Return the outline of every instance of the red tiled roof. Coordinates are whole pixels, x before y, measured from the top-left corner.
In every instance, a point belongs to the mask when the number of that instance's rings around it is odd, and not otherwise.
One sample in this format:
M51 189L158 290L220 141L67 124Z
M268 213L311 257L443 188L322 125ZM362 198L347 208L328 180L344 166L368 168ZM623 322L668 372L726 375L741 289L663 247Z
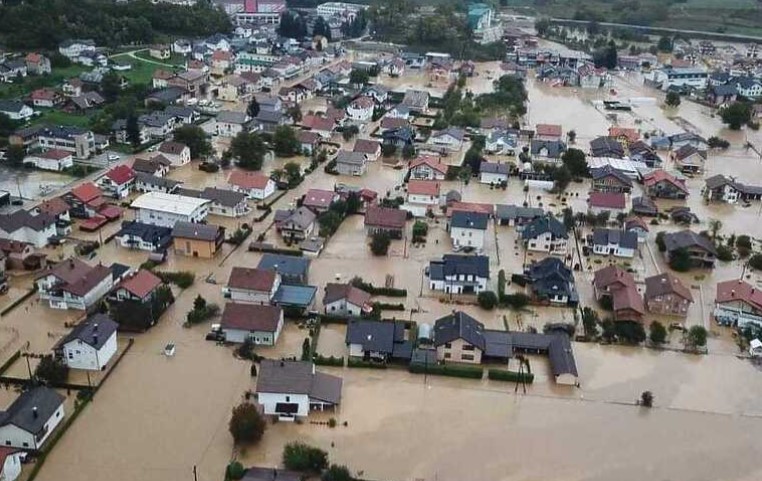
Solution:
M106 204L103 207L99 209L98 213L103 216L109 220L114 220L119 218L122 216L123 210L121 207Z
M365 215L364 224L367 226L374 226L392 229L403 229L405 226L407 218L407 212L403 210L374 206L368 207Z
M56 216L61 214L70 210L70 206L61 197L57 197L48 200L42 203L38 206L39 210L50 215Z
M336 195L333 191L331 191L320 189L311 189L304 195L303 205L310 207L320 207L325 208L329 207Z
M607 289L617 283L619 287L626 286L635 286L635 281L632 274L615 265L611 265L594 271L594 278L593 282L597 289Z
M329 132L333 130L334 125L334 121L330 119L313 115L308 115L303 118L302 122L302 126L312 130L324 131Z
M459 211L464 212L481 213L489 215L493 215L494 211L494 205L491 204L481 203L466 202L456 201L449 206L447 210L447 216L450 217L455 212Z
M102 192L96 185L91 182L86 182L76 187L71 190L71 194L75 197L82 202L87 203L96 199L102 196Z
M123 288L135 296L142 299L147 296L162 284L162 280L150 271L141 268L138 272L133 274L126 278L119 284L118 288Z
M366 309L370 307L371 296L372 295L350 284L328 283L325 288L325 295L323 300L324 304L329 304L338 300L345 299L350 304Z
M675 276L668 272L658 275L652 276L645 279L646 288L645 295L647 299L668 294L675 294L693 303L693 297L689 289Z
M313 145L318 142L320 137L316 132L303 130L296 131L296 136L298 141L303 144L308 144Z
M221 50L216 50L212 55L212 60L215 61L228 61L232 59L232 55L230 52Z
M404 127L410 124L408 120L403 118L393 117L384 117L381 121L380 128L387 129L394 129Z
M366 109L374 107L374 102L372 98L365 96L363 96L356 99L352 102L352 107L360 109Z
M632 286L627 286L623 288L615 290L612 295L612 306L614 311L627 310L632 310L642 315L645 311L643 299L634 285Z
M590 206L616 209L624 209L626 205L626 201L625 194L613 192L593 192L589 194L588 203Z
M234 185L244 189L264 189L270 181L270 178L260 173L237 171L233 171L228 178L228 182L230 185Z
M231 271L228 281L227 287L232 288L257 291L270 292L276 281L276 271L269 269L250 268L240 267L234 267Z
M426 165L435 170L443 174L447 174L448 167L441 162L440 158L431 156L424 155L410 162L409 168L412 169L421 165Z
M35 156L42 158L54 160L61 160L72 156L72 153L70 152L58 149L50 149L37 154Z
M669 182L676 187L686 193L688 193L688 191L683 180L678 178L663 170L655 170L649 173L648 173L643 176L643 182L646 187L650 187L663 181Z
M648 232L650 230L645 220L638 216L632 216L625 219L625 226L627 230L631 229L635 227L639 227Z
M436 181L422 180L410 180L408 184L408 194L419 195L429 195L434 196L439 195L440 191L440 182Z
M716 303L723 303L737 301L744 301L757 309L762 310L762 290L756 288L747 282L740 280L729 280L717 284L716 291Z
M31 100L54 100L58 96L57 92L49 88L42 88L34 90L30 95Z
M640 135L637 130L633 128L621 127L613 126L609 128L609 137L615 138L624 137L626 138L628 142L634 142L640 139Z
M29 52L25 58L25 61L31 63L37 63L41 61L42 59L42 55L38 53L33 52Z
M234 303L227 303L222 314L221 325L222 329L233 329L249 331L276 332L278 327L282 311L280 307L265 305L244 304Z
M536 124L536 136L560 137L562 134L562 126L555 124Z
M115 167L108 171L105 175L114 182L119 185L125 184L135 178L135 173L129 166L125 165L120 165Z
M378 141L367 139L357 139L355 143L353 151L368 154L377 154L380 148L380 144Z

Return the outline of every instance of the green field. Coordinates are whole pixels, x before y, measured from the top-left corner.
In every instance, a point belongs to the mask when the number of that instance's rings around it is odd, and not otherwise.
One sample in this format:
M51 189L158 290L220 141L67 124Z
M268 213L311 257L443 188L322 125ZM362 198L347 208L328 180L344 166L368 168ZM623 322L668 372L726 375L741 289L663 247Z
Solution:
M33 90L44 87L59 87L66 78L77 77L80 73L91 70L89 68L79 65L72 65L65 68L55 68L50 75L40 76L28 76L23 78L21 82L7 83L0 83L0 99L7 99L27 96Z
M161 60L150 57L148 50L144 50L135 52L135 56L150 62L158 62L164 64L168 66L181 67L185 64L185 59L183 55L172 54L169 59Z
M89 127L90 123L90 118L98 112L94 110L86 114L70 113L59 110L51 109L37 109L43 114L32 120L32 124L68 125L80 127Z
M132 67L129 71L118 72L125 77L132 83L151 85L154 72L158 69L172 70L173 69L172 65L163 66L148 62L141 59L132 57L127 54L120 54L110 58L113 60L118 60L125 63L129 63Z

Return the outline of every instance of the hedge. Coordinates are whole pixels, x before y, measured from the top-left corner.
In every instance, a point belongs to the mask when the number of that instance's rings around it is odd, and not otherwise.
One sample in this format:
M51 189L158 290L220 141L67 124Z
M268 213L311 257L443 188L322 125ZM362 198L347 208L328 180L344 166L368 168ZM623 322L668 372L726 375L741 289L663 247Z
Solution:
M419 374L427 373L433 375L437 375L475 379L481 379L483 376L483 369L480 367L474 367L458 365L431 365L411 364L409 367L409 372Z
M164 271L154 271L154 274L158 276L164 283L173 283L183 289L189 287L194 283L195 275L193 272L185 271L172 272Z
M315 354L313 358L313 362L317 365L328 366L333 366L344 367L344 357L324 356L319 354Z
M347 364L348 368L360 368L383 369L387 369L387 364L370 361L366 361L349 358Z
M7 361L0 366L0 375L2 375L19 359L21 355L21 351L17 350Z
M373 303L373 308L380 310L402 311L406 311L404 304L400 303L396 304L377 302Z
M491 380L514 382L524 382L528 384L533 383L534 378L534 374L530 373L519 373L511 371L502 370L498 369L488 369L488 378Z
M248 250L251 252L255 252L270 253L279 254L297 257L303 257L303 251L299 250L292 249L278 248L273 246L260 243L256 242L252 242L249 246Z
M367 292L372 295L378 295L392 297L407 297L407 289L401 289L385 287L376 287L369 283L365 282L360 279L354 279L351 283L355 286Z

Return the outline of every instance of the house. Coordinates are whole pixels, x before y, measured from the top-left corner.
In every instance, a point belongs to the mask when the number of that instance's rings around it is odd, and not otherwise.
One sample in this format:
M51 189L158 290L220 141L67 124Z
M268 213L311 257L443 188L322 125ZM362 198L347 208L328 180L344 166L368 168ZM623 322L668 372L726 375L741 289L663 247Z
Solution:
M307 285L309 272L310 260L305 258L279 254L265 253L262 257L257 267L261 269L269 269L274 270L281 276L283 285Z
M76 158L87 159L96 151L94 132L82 128L70 126L50 126L42 124L17 130L8 139L11 145L22 145L28 149L58 149L72 152Z
M74 369L92 370L97 371L104 370L117 351L117 332L118 324L112 320L108 314L95 314L78 323L71 332L58 342L54 349L56 356L61 358L69 368Z
M735 83L736 90L739 95L747 99L754 100L762 96L762 83L759 79L748 76L744 76L733 80Z
M323 410L336 407L341 403L342 378L322 373L316 372L314 364L304 361L282 361L265 359L261 361L256 385L257 401L263 408L264 415L276 415L280 420L292 421L298 417L306 417L311 410Z
M693 298L689 288L682 283L680 279L668 272L658 275L647 277L645 280L646 287L644 297L647 309L650 313L686 317L690 306L693 302Z
M480 183L486 184L503 185L507 184L510 172L510 165L505 163L498 163L486 161L482 161L479 169Z
M115 236L115 238L121 246L130 249L135 249L153 252L165 251L172 243L172 228L137 222L139 221L122 221L122 227Z
M348 104L346 108L346 112L349 119L355 122L362 123L369 122L372 118L375 105L373 98L366 96L360 96Z
M247 202L247 195L238 191L225 189L221 189L214 187L206 187L203 191L181 188L177 191L179 195L209 200L210 201L208 214L213 215L217 215L229 217L240 217L248 214L252 211Z
M441 260L432 260L426 272L429 279L429 289L439 291L449 294L476 294L487 289L487 283L489 279L489 257L480 255L472 256L445 254Z
M666 233L663 238L665 249L665 254L668 260L672 259L678 251L685 250L688 254L693 267L713 268L717 255L716 249L710 240L705 237L688 230L683 230L678 232Z
M465 130L455 127L449 127L449 128L432 133L428 140L428 142L436 146L441 146L454 151L460 150L464 142L466 133Z
M370 96L377 104L382 105L386 103L388 99L389 94L387 89L377 83L376 85L371 85L364 89L364 95Z
M216 134L226 137L234 137L245 130L245 125L249 119L245 112L220 111L216 118L215 130Z
M705 98L713 107L721 107L729 105L737 100L739 92L735 85L726 84L724 85L713 85L708 87Z
M517 137L515 134L502 130L496 130L491 132L485 141L485 152L498 155L507 155L511 156L516 155L517 143Z
M640 135L637 129L628 127L612 126L608 129L608 136L614 139L620 143L623 147L627 148L631 144L636 142L640 139Z
M625 151L622 143L611 137L599 137L590 141L590 155L593 157L624 158L625 156Z
M579 299L574 283L574 276L572 270L565 265L562 260L555 257L548 257L530 265L525 273L531 283L531 290L534 299L541 302L548 302L555 305L573 306L577 304Z
M684 173L698 173L703 171L707 155L705 151L700 151L695 147L691 145L685 145L673 152L672 156L678 169Z
M592 283L595 297L597 301L601 301L605 298L611 300L614 292L623 289L629 288L637 290L634 278L631 273L616 265L610 265L594 271L594 278Z
M663 162L654 149L642 140L629 144L628 149L631 160L645 163L647 167L652 168L659 167Z
M366 155L360 152L352 152L341 149L338 153L335 159L336 162L335 171L341 175L345 175L360 176L364 175L367 170L367 160Z
M40 299L48 301L50 307L56 309L68 309L87 310L93 306L112 289L114 284L112 270L100 264L93 267L76 258L70 258L61 262L37 275L35 282Z
M636 215L652 217L656 217L659 213L658 207L652 199L648 197L643 196L641 197L636 197L632 198L632 213Z
M28 73L26 65L24 61L20 59L12 59L10 60L0 61L0 80L10 83L27 76Z
M62 89L63 95L67 97L71 97L78 96L82 94L83 83L82 80L76 77L64 81L62 85Z
M47 440L64 418L64 405L65 397L52 388L42 386L38 386L22 392L2 415L0 426L0 441L6 447L18 448L37 451L41 449Z
M543 140L533 139L530 144L530 152L534 160L554 163L559 161L563 153L566 149L565 143L559 140Z
M84 92L80 95L70 97L71 104L75 110L82 112L102 106L106 101L98 92L92 91Z
M482 363L482 357L486 356L488 347L485 337L485 329L483 324L462 311L454 311L454 312L435 321L433 331L433 344L436 350L437 361L444 362L454 362L474 364ZM510 355L506 351L505 358Z
M315 213L306 207L302 206L295 209L285 210L278 210L275 214L275 223L276 231L280 233L284 240L289 242L294 241L302 241L311 235L314 230L317 217Z
M405 61L400 58L394 58L385 66L384 71L386 73L391 77L398 77L404 74L405 68Z
M171 141L166 141L161 143L158 150L165 158L169 160L174 167L185 165L191 162L191 152L189 147L182 143Z
M455 251L469 248L481 251L484 247L485 236L490 217L489 215L478 212L455 211L452 215L449 224L450 237Z
M527 223L521 232L521 237L524 243L525 248L530 251L543 252L555 255L566 255L568 248L568 241L569 237L565 225L551 215L544 215L535 218Z
M24 160L25 165L30 164L39 169L60 172L66 169L73 167L73 155L69 152L58 149L51 149L28 155Z
M160 192L174 194L182 184L182 182L164 177L160 177L142 172L138 171L135 174L135 190L142 193L149 192Z
M263 200L271 196L276 191L276 184L271 178L259 173L234 170L228 178L228 183L233 190L246 195L249 199L258 200Z
M28 74L33 75L42 75L51 73L51 63L48 57L39 53L31 52L26 55L25 62Z
M44 267L46 255L37 253L33 245L25 242L21 242L5 238L0 238L0 278L4 278L7 270L11 270L15 269L19 270L34 269Z
M175 74L170 71L162 69L156 69L152 76L152 85L153 89L163 89L168 87L170 79L174 78Z
M333 202L337 201L339 198L338 194L332 191L321 189L309 189L302 199L302 205L308 208L317 214L319 214L328 210Z
M91 182L85 182L72 189L69 193L64 195L64 199L72 208L70 212L72 217L85 219L94 217L100 209L104 206L105 202L102 191L97 186Z
M535 130L535 140L546 140L551 141L556 140L560 140L562 136L563 132L562 126L557 124L537 124Z
M651 197L669 199L685 199L690 194L683 179L679 179L673 175L663 170L655 170L648 173L643 176L643 184L647 194Z
M751 325L762 328L762 290L745 281L734 279L717 283L714 316L715 320L722 325L736 326L742 328Z
M195 257L208 258L213 258L220 249L224 241L224 228L219 226L208 224L201 224L179 220L174 223L172 231L172 237L174 245L174 252L177 254Z
M46 107L50 108L62 104L64 100L63 96L53 89L47 88L40 88L32 91L29 97L34 107Z
M140 269L136 272L132 272L122 279L119 284L115 287L110 297L119 301L133 301L142 304L146 304L152 301L156 296L162 286L167 287L159 277L146 269Z
M388 130L392 130L402 128L411 128L411 125L408 119L401 117L393 117L388 114L381 119L380 126L381 133Z
M316 132L309 131L303 130L297 130L296 133L296 137L300 144L301 151L308 156L311 156L318 146L321 136Z
M257 345L275 346L283 326L283 309L278 306L236 303L226 303L220 322L220 327L226 342L243 343L248 340Z
M638 234L630 231L601 228L593 229L592 240L592 247L593 253L600 255L613 255L616 257L633 258L638 250Z
M350 319L347 325L347 330L345 341L349 349L349 357L358 358L368 361L386 362L392 360L410 361L413 349L413 342L404 339L405 323L401 321L382 321L358 319Z
M384 232L394 239L401 239L404 233L407 217L407 211L400 209L396 209L377 206L369 206L366 211L364 220L364 224L367 235L373 235L380 232Z
M496 117L485 117L480 120L480 129L482 133L486 135L496 132L503 131L507 131L511 125L508 119L504 118Z
M412 146L415 141L415 133L411 126L404 126L402 127L386 130L382 132L382 141L384 145L393 145L398 148L401 149L407 146Z
M44 248L49 242L50 238L57 235L57 222L56 217L43 213L30 212L22 209L9 214L0 214L0 238L8 239L20 242L25 242L30 244L37 248Z
M367 314L373 310L370 294L350 284L328 283L325 287L325 294L323 300L324 309L326 314L337 316L353 316L358 317L363 314Z
M406 107L409 111L421 114L428 112L430 95L427 91L413 90L411 89L406 91L402 101L400 105Z
M642 296L638 291L635 285L628 283L624 287L616 289L610 291L611 310L613 311L613 319L618 322L642 322L645 313L645 309Z
M239 302L261 304L269 304L280 286L281 282L281 277L276 271L269 269L265 269L241 267L236 266L232 269L226 286L223 290L225 297L229 298L234 302Z
M12 120L21 121L25 121L32 117L34 113L33 109L22 102L14 100L0 100L0 114L4 114Z
M733 204L739 201L749 202L749 201L762 199L762 187L749 185L738 182L733 178L722 175L716 175L706 179L703 191L704 198L709 201L716 201L725 202Z
M67 202L60 197L54 197L39 204L37 208L35 209L38 214L44 214L53 218L56 225L56 234L59 236L65 236L71 234L71 217L70 212L71 208Z
M410 161L408 169L410 179L421 180L445 180L448 170L448 166L441 162L441 158L424 155Z
M186 222L197 223L205 220L209 212L211 200L159 192L146 192L133 201L131 207L136 210L135 220L144 223L173 228L176 222Z
M375 140L365 139L357 139L353 148L353 152L363 154L368 162L372 162L378 160L381 154L381 144Z
M194 69L190 69L177 74L168 81L168 87L178 87L183 89L192 97L197 97L203 94L208 80L208 73L202 70Z
M429 211L431 211L440 204L440 182L427 180L415 180L411 179L408 183L406 202L404 208L409 211L415 216L422 217Z
M330 138L335 125L334 121L325 117L314 115L305 115L301 124L304 129L308 129L309 132L314 132L324 139L328 139Z
M171 162L161 154L158 154L149 159L141 158L134 159L132 169L137 173L142 173L159 177L163 177L168 174Z
M638 241L642 243L647 241L649 230L648 224L644 220L642 217L636 216L631 216L626 218L624 222L624 230L629 231L635 232L638 236Z
M632 179L610 165L604 165L603 167L591 169L590 172L592 179L592 190L596 192L611 192L630 193L632 189Z
M599 214L603 212L608 212L613 218L616 214L626 212L627 208L626 195L620 192L590 192L587 202L589 211L594 214Z
M123 164L114 167L108 171L104 176L98 179L98 183L102 190L113 197L118 200L125 198L129 195L135 183L135 172L128 166Z
M545 215L544 209L536 207L526 207L515 205L509 205L497 204L495 207L495 217L497 224L502 225L514 226L520 229L534 220Z

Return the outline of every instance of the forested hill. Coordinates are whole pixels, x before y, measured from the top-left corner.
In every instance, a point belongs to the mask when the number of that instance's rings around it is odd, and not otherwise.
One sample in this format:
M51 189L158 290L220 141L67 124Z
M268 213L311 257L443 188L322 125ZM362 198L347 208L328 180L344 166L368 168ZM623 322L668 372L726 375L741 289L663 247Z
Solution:
M16 49L55 49L61 41L74 38L85 38L94 40L98 45L113 46L136 43L148 43L172 36L204 36L219 32L227 33L232 29L229 19L222 11L202 2L193 7L177 6L161 3L155 5L146 0L140 0L117 4L107 0L27 0L20 4L0 6L0 44Z

